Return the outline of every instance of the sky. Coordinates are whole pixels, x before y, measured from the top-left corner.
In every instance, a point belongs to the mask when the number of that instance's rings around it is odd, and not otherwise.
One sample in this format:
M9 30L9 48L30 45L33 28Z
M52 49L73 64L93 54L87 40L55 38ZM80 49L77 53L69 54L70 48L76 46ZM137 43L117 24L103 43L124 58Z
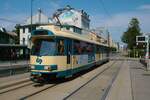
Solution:
M74 8L78 9L82 9L87 12L90 16L91 22L91 28L100 27L106 27L109 31L112 37L115 42L121 42L121 37L123 33L127 30L128 26L130 20L134 17L138 18L138 19L140 23L141 32L146 33L150 33L150 0L33 0L33 14L37 13L37 9L41 7L42 10L46 15L51 17L52 15L56 10L57 9L65 7L67 5L69 5ZM15 24L20 23L18 24L24 23L27 18L30 17L31 6L31 0L0 0L1 7L0 10L0 27L5 27L7 31L8 30L12 30L14 28ZM6 21L6 20L10 20L11 21Z

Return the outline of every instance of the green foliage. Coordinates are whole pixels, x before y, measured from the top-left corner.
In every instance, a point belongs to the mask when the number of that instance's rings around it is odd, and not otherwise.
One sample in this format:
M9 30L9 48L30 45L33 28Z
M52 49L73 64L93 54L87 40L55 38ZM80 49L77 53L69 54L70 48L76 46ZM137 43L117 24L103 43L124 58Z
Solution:
M111 47L110 50L112 52L116 52L118 50L114 47Z
M15 44L19 44L19 40L20 34L19 29L19 25L16 25L15 28L16 29L11 32L15 32L17 35L17 37L15 37Z
M121 38L122 42L126 43L128 46L128 48L132 50L136 45L136 37L137 35L141 35L140 31L139 22L137 18L132 18L129 24L127 31L123 33L122 37Z
M136 49L138 48L134 49L129 52L128 51L128 56L131 57L139 57L137 58L141 57L144 57L145 53L146 52L142 49Z

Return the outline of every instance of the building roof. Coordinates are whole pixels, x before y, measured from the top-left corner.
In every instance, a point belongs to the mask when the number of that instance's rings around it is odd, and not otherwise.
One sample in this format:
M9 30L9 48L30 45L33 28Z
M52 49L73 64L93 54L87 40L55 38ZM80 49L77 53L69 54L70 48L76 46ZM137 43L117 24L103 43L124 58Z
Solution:
M5 28L1 27L0 30L1 33L7 34L14 37L15 36L16 36L18 35L14 32L7 32Z
M12 36L16 36L18 35L14 32L7 32L7 34Z
M6 29L2 27L0 27L0 32L6 32Z
M52 28L50 25L49 27L46 27L42 29L48 29L48 30L51 30L53 32L54 36L61 36L61 37L66 37L66 38L77 39L77 40L85 41L90 43L95 43L95 44L102 45L102 46L108 46L107 44L102 44L102 43L98 42L96 40L92 40L90 39L90 34L78 34L79 33L71 32L71 31L62 31L62 30L55 30L55 29L53 30L53 29L51 29ZM40 38L42 36L44 37L44 35L39 35ZM38 36L35 36L35 37L38 37ZM34 36L33 37L34 37Z
M32 27L38 26L51 25L51 23L43 24L35 23L37 24L32 24ZM31 27L31 24L25 24L24 25L20 25L17 27L21 28L26 27Z

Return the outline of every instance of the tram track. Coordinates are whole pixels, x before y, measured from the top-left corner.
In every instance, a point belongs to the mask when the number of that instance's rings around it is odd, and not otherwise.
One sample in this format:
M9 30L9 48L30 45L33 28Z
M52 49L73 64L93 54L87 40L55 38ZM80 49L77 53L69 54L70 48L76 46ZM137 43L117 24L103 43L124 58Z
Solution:
M21 82L15 84L15 83L7 87L0 89L0 94L2 94L12 91L25 87L30 85L35 84L31 81L30 80Z
M17 96L15 99L12 98L12 100L16 100L16 99L19 100L17 99L22 100L23 100L28 98L41 92L48 89L53 87L57 85L58 84L51 84L45 85L38 83L28 82L30 83L25 84L25 85L14 88L4 91L0 93L0 99L2 95L2 99L4 94L5 95L4 97L5 98L6 95L7 97L7 95L12 94L12 95L17 94L18 98ZM9 100L10 100L10 98L8 99ZM23 93L20 93L21 92ZM5 99L6 100L8 100L6 99Z
M119 67L119 68L114 76L110 82L108 86L104 92L102 96L101 100L105 100L107 96L110 89L111 89L112 85L114 82L120 71L121 67ZM119 66L123 65L124 62L122 61Z
M115 60L113 63L106 68L104 69L99 73L92 78L81 86L75 90L67 96L62 99L65 100L66 100L70 97L77 92L82 88L95 79L102 74L112 66L117 62Z
M32 84L25 85L22 87L15 88L8 91L6 91L2 93L0 93L0 95L3 94L4 94L8 92L17 91L17 89L21 89L22 88L26 90L24 91L29 91L31 92L26 94L24 93L26 95L21 94L20 96L19 94L19 98L18 96L19 100L24 100L30 98L34 97L32 96L37 96L37 94L39 94L47 90L49 90L61 85L62 84L46 84L48 85L41 87L43 88L38 88L38 91L36 87L36 90L35 87L33 88L34 83L30 83ZM62 100L65 100L71 96L82 88L95 79L100 75L110 68L112 67L110 66L113 66L116 62L117 61L113 61L113 62L110 63L112 64L107 65L106 68L102 69L101 72L100 72L93 77L91 78L86 82L73 91L74 92L69 93L69 95L63 97L65 98ZM34 89L29 89L29 87L32 88ZM29 90L34 90L32 92Z
M23 97L18 100L24 100L35 95L44 91L53 87L57 86L59 84L54 84L52 85L38 91L34 92L33 93Z
M71 96L79 90L89 83L103 73L116 63L116 61L113 61L113 63L104 69L99 73L93 77L85 83L75 90L65 97L64 98L63 100L65 100ZM55 84L51 86L49 86L41 90L35 92L31 94L24 97L20 98L20 100L24 100L29 98L33 96L36 96L37 94L49 89L53 88L59 85L62 85L60 84Z

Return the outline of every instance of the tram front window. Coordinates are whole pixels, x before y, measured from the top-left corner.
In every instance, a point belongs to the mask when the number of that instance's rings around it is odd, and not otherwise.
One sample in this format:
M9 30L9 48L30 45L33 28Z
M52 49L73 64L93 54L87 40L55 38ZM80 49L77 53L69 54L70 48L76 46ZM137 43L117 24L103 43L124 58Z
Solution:
M32 55L45 56L51 56L55 55L56 47L56 42L55 44L54 40L43 40L45 39L41 40L42 39L38 40L35 40L33 44L32 50L31 54L32 52Z

